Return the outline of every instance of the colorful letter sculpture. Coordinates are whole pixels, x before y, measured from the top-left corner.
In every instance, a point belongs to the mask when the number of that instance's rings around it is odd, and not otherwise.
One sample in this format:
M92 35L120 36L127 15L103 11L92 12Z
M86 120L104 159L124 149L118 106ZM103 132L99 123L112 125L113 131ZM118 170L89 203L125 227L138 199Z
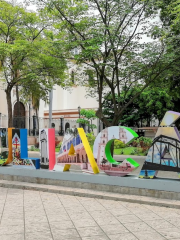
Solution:
M41 159L40 165L41 163L41 168L52 170L53 170L55 163L55 129L51 128L53 129L40 129L39 134L39 143Z
M0 166L5 165L5 164L8 159L7 143L7 129L5 128L0 128Z
M128 143L138 136L134 131L129 128L123 127L110 127L105 129L100 133L98 135L95 141L93 149L93 154L92 152L87 139L84 131L82 128L78 128L78 133L75 137L69 134L65 135L56 163L54 170L64 171L68 171L71 165L81 165L81 169L85 172L92 173L96 174L99 173L99 168L109 175L120 176L125 176L139 166L133 159L129 158L125 160L121 163L113 159L110 152L110 148L112 143L115 139L119 139L125 143Z
M99 169L97 165L92 152L84 131L82 128L77 128L78 131L76 136L70 135L71 134L66 134L63 140L59 154L57 157L56 166L55 164L54 170L59 171L67 171L69 170L71 165L81 165L81 169L86 172L92 173L96 174L99 173Z
M12 162L13 158L12 157L12 128L7 128L9 129L4 128L0 128L0 166L3 166L8 164Z
M94 143L93 152L94 156L97 161L97 163L101 170L103 170L106 174L114 176L124 176L128 174L134 170L135 168L139 167L139 164L132 159L128 158L121 162L117 161L112 157L110 149L113 142L116 139L120 140L126 144L131 142L134 138L138 137L137 133L132 130L132 129L126 127L112 126L114 127L110 127L106 128L99 133Z
M21 168L40 169L40 159L36 158L28 158L28 150L27 133L27 129L12 129L12 146L13 162L13 166L16 167Z
M167 111L165 115L159 127L154 140L151 147L148 152L146 159L140 173L139 177L142 178L153 178L157 176L158 172L158 170L167 171L171 171L180 173L180 140L180 135L176 127L171 127L170 125L174 123L179 117L180 119L180 113L175 112L171 111Z

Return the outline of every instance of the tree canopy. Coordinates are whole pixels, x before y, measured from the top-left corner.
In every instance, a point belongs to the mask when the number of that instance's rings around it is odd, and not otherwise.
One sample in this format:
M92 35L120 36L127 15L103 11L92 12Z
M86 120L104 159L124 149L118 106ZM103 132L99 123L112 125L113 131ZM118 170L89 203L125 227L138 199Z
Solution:
M139 97L134 100L128 107L124 112L124 113L119 121L119 124L131 127L135 127L150 126L150 122L152 122L152 120L156 119L160 122L166 112L167 111L171 109L174 110L177 106L177 104L175 104L176 98L170 94L169 88L165 86L162 89L162 85L161 87L149 87L144 90ZM113 103L112 100L111 95L107 95L105 98L103 105L103 111L106 116L111 120L113 119L113 112L112 107ZM139 90L138 88L142 86L136 86L128 91L125 98L125 103L132 99L133 97ZM123 91L121 101L124 101L124 97L125 91Z
M167 75L169 69L173 63L179 61L179 56L170 50L172 49L166 46L163 38L153 37L163 28L158 18L158 6L157 1L151 0L124 0L120 1L98 0L37 0L41 8L44 8L48 15L54 22L54 26L57 31L57 39L58 33L62 36L62 32L66 33L63 40L68 50L78 49L77 53L71 55L71 59L74 59L79 68L77 72L80 76L78 81L86 86L89 79L91 81L90 88L91 92L91 96L97 97L99 105L98 110L96 114L106 126L117 125L124 112L133 101L152 83L156 80ZM113 103L112 107L114 114L111 122L103 113L103 104L104 96L110 91ZM120 100L122 96L122 89L126 92L125 96L131 88L135 86L141 82L141 88L139 87L137 93L130 99L126 102ZM87 70L91 72L90 78L87 78Z
M12 88L18 85L22 88L25 96L27 97L31 96L32 92L41 98L46 98L48 92L54 84L64 84L66 64L65 58L60 58L63 51L59 45L59 58L54 57L54 54L57 49L54 48L54 43L47 19L40 13L28 12L21 6L16 5L12 2L0 1L0 60L1 80L5 82L6 87L5 90L7 99L8 111L8 126L12 128L12 111L11 92Z

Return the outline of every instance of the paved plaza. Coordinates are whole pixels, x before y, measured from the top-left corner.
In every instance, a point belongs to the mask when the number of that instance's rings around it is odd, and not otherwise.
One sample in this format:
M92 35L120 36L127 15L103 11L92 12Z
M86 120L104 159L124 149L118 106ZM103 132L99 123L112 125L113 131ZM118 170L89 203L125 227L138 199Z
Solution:
M147 240L180 239L180 209L169 208L147 205L109 200L104 200L91 198L70 196L52 193L17 189L0 188L0 211L1 215L0 228L0 240L60 240L70 239L77 240L83 239L84 240L103 240L107 239L116 240Z

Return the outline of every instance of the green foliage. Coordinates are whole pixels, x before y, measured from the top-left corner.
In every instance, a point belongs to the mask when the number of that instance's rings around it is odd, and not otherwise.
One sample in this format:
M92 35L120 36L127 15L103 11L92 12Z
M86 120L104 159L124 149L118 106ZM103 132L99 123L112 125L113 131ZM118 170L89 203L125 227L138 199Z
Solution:
M118 140L114 140L114 149L124 148L126 146L122 141Z
M40 151L39 148L34 147L36 146L32 146L27 150L30 151L34 151L39 152Z
M75 65L81 70L78 82L81 86L88 86L89 95L93 96L98 99L99 105L98 110L96 114L106 126L114 125L118 125L119 121L130 104L151 84L157 79L167 77L169 68L178 61L172 49L165 47L164 38L156 37L162 35L163 29L160 23L155 23L154 20L158 15L158 3L154 0L150 1L128 0L116 1L78 0L71 1L69 0L44 0L46 1L37 0L40 6L52 20L57 33L56 37L59 41L63 41L65 48L71 52L76 48L80 50L78 54L69 53L69 58L73 60ZM114 113L110 119L102 110L103 106L102 102L108 90L112 98L112 102L111 111ZM131 98L126 98L127 93L131 87L134 87L141 82L137 93ZM155 41L140 41L145 37L150 37L155 39ZM123 101L121 101L122 91L125 92Z
M64 51L62 43L55 46L55 42L48 35L49 30L45 30L49 24L47 18L40 13L28 12L21 6L16 5L13 1L8 2L4 1L0 1L0 63L1 79L6 82L6 87L5 92L6 92L8 108L8 124L10 128L12 125L12 115L11 92L12 88L17 85L21 87L21 96L26 100L33 94L39 99L47 100L47 95L54 84L56 84L64 86L64 80L66 76L64 72L66 68L66 62L62 55Z
M126 109L120 120L121 125L133 127L137 126L138 127L142 126L142 125L146 126L150 126L150 122L153 119L157 119L161 121L166 111L174 108L175 104L173 97L170 93L169 88L165 84L161 86L163 87L150 86L143 91L138 98L135 99ZM116 94L116 104L125 102L126 103L136 95L140 90L142 86L138 85L130 89L127 92L123 90L120 99ZM112 97L111 95L107 95L103 104L103 108L104 114L109 117L112 121L114 113L112 109L113 106ZM175 98L175 93L174 96Z
M62 144L62 141L60 141L57 145L56 147L60 149Z
M97 128L98 127L94 124L92 124L92 120L93 120L97 118L96 115L96 111L92 109L87 110L85 109L81 109L80 114L81 118L77 119L77 121L75 122L88 126L93 133L93 129Z
M138 151L140 152L144 152L144 153L149 150L149 149L151 146L153 141L152 140L152 139L145 137L141 137L133 141L132 146L137 147L138 147Z
M94 144L94 140L95 142L96 137L95 137L93 132L89 132L91 133L86 133L87 138L90 145L93 146Z

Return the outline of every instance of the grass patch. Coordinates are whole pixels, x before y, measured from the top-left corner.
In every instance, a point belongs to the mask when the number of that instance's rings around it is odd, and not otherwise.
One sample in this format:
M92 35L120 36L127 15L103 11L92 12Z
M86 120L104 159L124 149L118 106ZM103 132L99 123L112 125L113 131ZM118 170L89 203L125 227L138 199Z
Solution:
M114 150L114 154L116 155L137 155L144 156L145 154L141 152L137 152L137 148L135 147L125 147L127 148L115 149ZM135 152L134 153L134 154L131 153ZM122 153L123 151L123 154Z

